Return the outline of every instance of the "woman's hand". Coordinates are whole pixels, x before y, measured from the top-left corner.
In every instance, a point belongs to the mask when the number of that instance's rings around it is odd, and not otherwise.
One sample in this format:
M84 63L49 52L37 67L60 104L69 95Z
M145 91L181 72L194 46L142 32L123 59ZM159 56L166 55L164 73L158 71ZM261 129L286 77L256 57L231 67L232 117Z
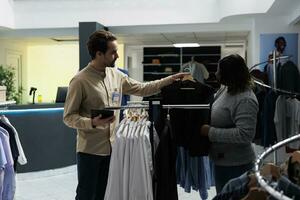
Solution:
M206 124L205 124L203 125L202 126L200 131L200 135L203 136L204 136L208 137L208 133L209 133L210 126Z

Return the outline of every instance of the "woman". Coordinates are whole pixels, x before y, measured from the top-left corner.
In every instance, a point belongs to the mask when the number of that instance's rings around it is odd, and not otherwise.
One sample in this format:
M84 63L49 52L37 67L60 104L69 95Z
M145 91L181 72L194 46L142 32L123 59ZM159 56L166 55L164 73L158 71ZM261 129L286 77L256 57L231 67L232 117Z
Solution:
M255 154L253 149L251 143L255 135L256 123L258 108L258 103L256 97L251 88L251 78L244 60L240 55L230 55L220 60L216 74L217 79L223 85L216 94L214 102L211 111L211 125L203 125L201 128L201 134L208 137L211 142L210 157L213 161L215 166L215 180L217 193L221 192L223 186L231 179L239 176L252 168L255 158Z

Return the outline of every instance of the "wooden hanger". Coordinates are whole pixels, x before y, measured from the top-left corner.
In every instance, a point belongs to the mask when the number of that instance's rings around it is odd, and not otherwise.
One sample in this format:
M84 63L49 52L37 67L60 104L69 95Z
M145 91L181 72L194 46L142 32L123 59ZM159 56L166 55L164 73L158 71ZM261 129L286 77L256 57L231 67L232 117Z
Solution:
M265 177L270 175L277 180L279 179L281 175L280 172L280 168L272 163L267 163L265 164L264 164L262 168L260 170L261 175Z
M266 200L267 198L267 193L261 189L257 187L253 187L252 189L251 187L247 195L243 198L240 200Z
M294 151L291 156L291 163L298 162L300 165L300 151Z
M180 80L184 81L187 80L191 81L196 82L191 74L186 74L188 75L184 75L184 77Z

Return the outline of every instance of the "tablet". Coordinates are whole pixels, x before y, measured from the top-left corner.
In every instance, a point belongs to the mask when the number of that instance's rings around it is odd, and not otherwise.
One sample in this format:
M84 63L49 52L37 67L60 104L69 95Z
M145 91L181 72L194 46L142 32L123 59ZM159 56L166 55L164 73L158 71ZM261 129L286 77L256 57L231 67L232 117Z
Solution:
M104 119L110 117L114 115L114 111L113 110L99 109L92 109L91 112L91 118L93 118L97 116L101 115L101 118Z

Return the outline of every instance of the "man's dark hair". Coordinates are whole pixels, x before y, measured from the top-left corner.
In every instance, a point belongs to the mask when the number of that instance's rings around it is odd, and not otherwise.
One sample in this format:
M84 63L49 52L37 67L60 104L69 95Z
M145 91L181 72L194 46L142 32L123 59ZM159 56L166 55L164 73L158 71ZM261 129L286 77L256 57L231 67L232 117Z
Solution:
M276 48L278 44L281 39L286 45L286 41L284 37L282 36L281 36L277 38L276 39L274 44Z
M107 50L107 44L110 40L111 41L117 40L116 36L110 32L108 31L102 30L101 30L94 32L92 35L91 34L87 43L87 47L90 55L93 60L96 56L97 51L99 51L105 54Z
M220 60L219 63L219 69L220 83L225 85L228 86L228 93L233 95L244 91L251 86L251 77L245 62L243 58L239 55L237 54L233 54L228 56L227 56Z

